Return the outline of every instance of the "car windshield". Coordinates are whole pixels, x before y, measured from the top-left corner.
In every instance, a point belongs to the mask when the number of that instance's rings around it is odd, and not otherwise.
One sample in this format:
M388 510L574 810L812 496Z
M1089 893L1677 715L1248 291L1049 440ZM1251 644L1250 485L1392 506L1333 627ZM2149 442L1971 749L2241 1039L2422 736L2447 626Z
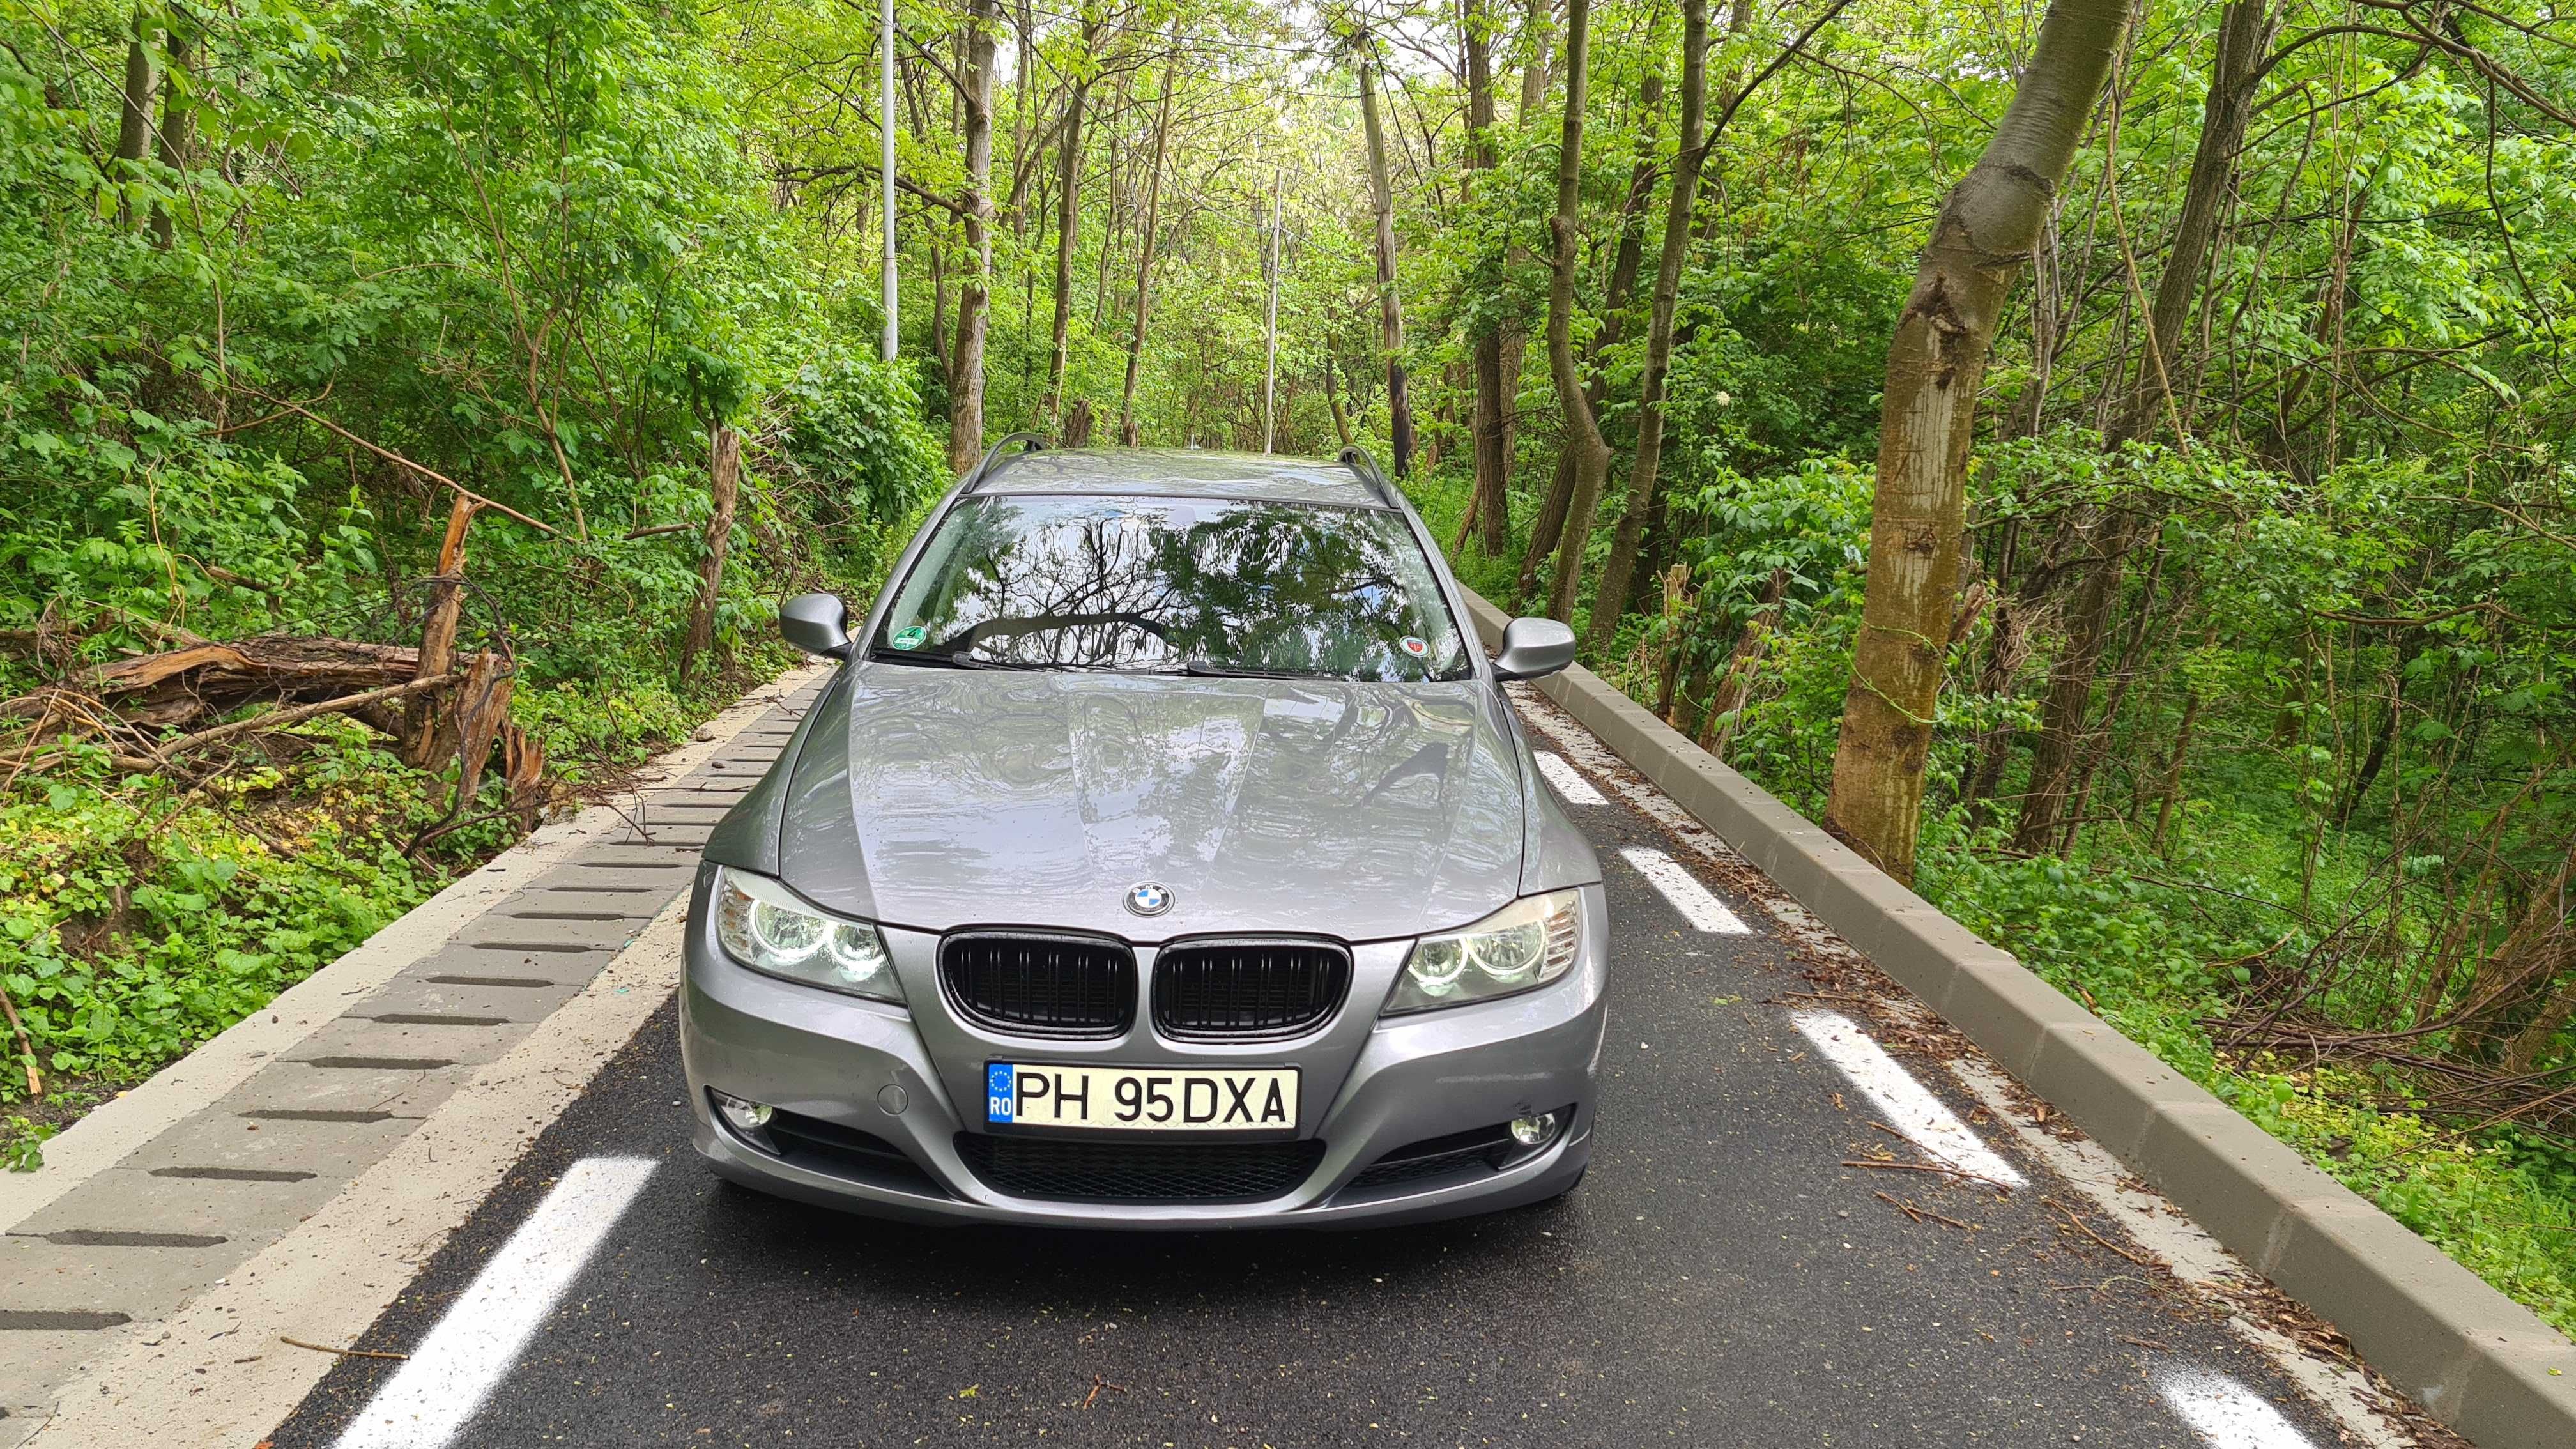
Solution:
M922 552L870 646L875 658L926 666L1073 669L1324 678L1393 682L1466 678L1470 672L1462 636L1440 593L1432 566L1401 517L1389 511L1251 501L1160 498L998 496L966 499L951 511Z

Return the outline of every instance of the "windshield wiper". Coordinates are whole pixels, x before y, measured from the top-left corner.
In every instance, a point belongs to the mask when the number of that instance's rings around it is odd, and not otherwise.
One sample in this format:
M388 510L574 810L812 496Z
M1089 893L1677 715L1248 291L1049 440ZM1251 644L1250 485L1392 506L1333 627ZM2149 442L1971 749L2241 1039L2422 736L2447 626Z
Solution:
M1191 658L1184 661L1180 672L1191 677L1302 680L1318 680L1351 682L1351 676L1309 671L1297 671L1221 665L1202 658Z
M881 649L870 652L870 660L915 666L967 670L1101 672L1139 672L1120 670L1113 666L1060 662L977 658L966 652L944 653Z

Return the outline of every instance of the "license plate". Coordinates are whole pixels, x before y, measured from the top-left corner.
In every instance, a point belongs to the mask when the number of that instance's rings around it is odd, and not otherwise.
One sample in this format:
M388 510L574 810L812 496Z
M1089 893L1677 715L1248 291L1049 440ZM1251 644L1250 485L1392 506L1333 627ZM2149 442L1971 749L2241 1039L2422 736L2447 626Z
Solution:
M1216 1132L1282 1132L1298 1126L1298 1069L1216 1069L993 1063L988 1065L988 1124L1029 1127Z

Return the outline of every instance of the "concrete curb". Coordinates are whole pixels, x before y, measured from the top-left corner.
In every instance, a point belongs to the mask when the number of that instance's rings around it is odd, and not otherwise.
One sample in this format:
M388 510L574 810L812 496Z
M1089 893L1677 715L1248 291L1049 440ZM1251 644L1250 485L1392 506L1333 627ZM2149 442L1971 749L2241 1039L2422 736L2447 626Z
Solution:
M611 839L628 829L629 817L611 805L595 805L544 826L384 927L363 942L135 1087L100 1105L46 1143L44 1165L33 1173L0 1173L0 1232L7 1231L247 1079L251 1074L344 1015L351 1001L375 990L528 882L595 841ZM759 686L699 728L696 738L657 757L646 767L676 778L716 755L790 693L823 671L805 664Z
M686 893L698 850L719 817L782 750L829 669L810 665L759 687L644 770L629 797L585 810L534 833L134 1090L103 1106L52 1141L42 1170L0 1178L0 1445L18 1444L51 1423L75 1374L132 1344L167 1345L171 1318L318 1215L393 1154L436 1150L444 1140L424 1124L492 1080L477 1073L588 1000L584 992L646 923ZM557 1111L577 1086L545 1079ZM521 1115L540 1126L553 1112L524 1107Z
M128 1340L64 1386L60 1409L31 1441L39 1445L240 1446L257 1440L307 1396L335 1361L330 1355L280 1346L284 1335L335 1346L356 1342L446 1239L483 1202L544 1130L670 997L681 976L684 898L676 898L588 986L431 1114L403 1143L288 1233L139 1337Z
M1535 686L1880 968L1955 1025L1991 1057L2187 1211L2229 1249L2346 1334L2367 1362L2439 1419L2485 1449L2565 1449L2576 1442L2576 1345L2298 1154L1688 740L1598 676L1578 665ZM1468 592L1475 625L1489 647L1498 642L1507 616Z

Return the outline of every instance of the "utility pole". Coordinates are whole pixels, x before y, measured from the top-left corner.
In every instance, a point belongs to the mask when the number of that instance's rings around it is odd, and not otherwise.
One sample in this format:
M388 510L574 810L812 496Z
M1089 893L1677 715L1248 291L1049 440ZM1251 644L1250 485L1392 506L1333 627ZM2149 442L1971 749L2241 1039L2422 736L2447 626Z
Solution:
M894 0L882 0L881 23L882 81L881 104L881 156L884 246L882 290L883 321L882 356L888 363L896 360L899 348L898 306L899 300L897 262L895 13Z
M1275 394L1277 343L1277 313L1281 263L1281 234L1284 223L1284 167L1274 173L1273 218L1269 241L1264 400L1264 454L1273 453L1275 440Z

